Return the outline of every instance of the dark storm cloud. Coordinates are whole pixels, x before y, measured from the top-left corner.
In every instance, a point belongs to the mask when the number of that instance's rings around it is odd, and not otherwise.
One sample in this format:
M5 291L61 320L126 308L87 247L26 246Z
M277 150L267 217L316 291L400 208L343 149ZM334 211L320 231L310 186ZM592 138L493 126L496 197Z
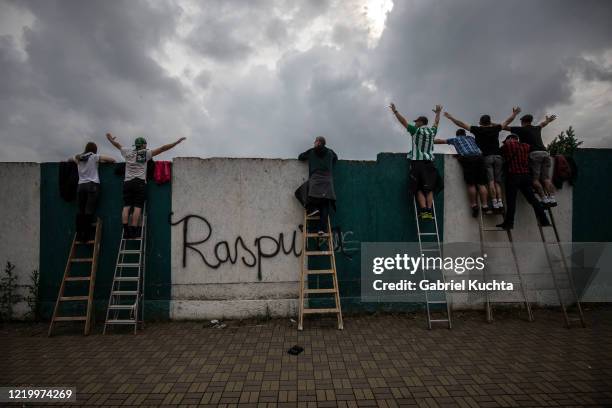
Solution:
M183 8L185 2L127 1L24 1L8 3L30 12L35 20L24 32L21 46L15 36L0 36L0 136L0 160L59 160L74 152L89 137L101 142L105 131L115 131L126 144L132 137L146 135L152 145L185 135L188 139L172 155L209 156L292 157L309 146L316 135L324 135L342 158L374 158L379 151L406 151L410 142L386 107L393 100L410 119L422 113L432 118L431 109L436 102L466 121L475 122L482 113L488 113L501 122L516 103L538 118L552 108L572 107L547 130L547 137L572 124L589 145L612 146L611 100L599 94L597 102L584 107L575 99L590 97L574 85L577 78L584 85L599 83L609 87L612 77L612 7L608 1L496 1L480 0L448 1L396 1L379 42L368 46L368 28L357 20L364 5L336 0L289 1L207 1ZM192 61L171 75L159 61L173 62L172 47L181 48ZM442 119L441 136L454 135L454 126Z

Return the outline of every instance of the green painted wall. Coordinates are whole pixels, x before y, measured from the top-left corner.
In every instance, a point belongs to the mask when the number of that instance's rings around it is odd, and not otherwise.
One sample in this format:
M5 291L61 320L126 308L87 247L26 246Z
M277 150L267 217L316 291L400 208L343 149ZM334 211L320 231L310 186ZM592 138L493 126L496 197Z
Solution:
M612 185L609 179L612 174L612 149L578 149L574 155L578 170L578 177L573 192L572 236L572 240L578 242L612 242L612 218L609 213L612 208Z
M77 206L76 202L65 202L59 195L58 181L59 163L42 163L41 168L41 185L40 206L41 210L40 259L40 295L43 317L50 318L58 293L75 229L74 224ZM169 303L171 291L170 258L170 226L167 220L171 209L171 184L158 185L149 181L148 186L148 197L149 201L147 210L149 214L145 295L145 314L147 319L167 319L169 315ZM102 190L98 210L98 214L103 222L103 231L100 258L95 287L95 309L97 320L104 319L121 234L122 178L114 174L114 164L101 164L100 171Z
M362 242L418 242L412 195L408 190L409 161L404 153L382 153L377 156L377 161L339 161L336 166L334 178L338 209L333 220L333 225L341 227L343 233L352 232L345 239ZM350 312L392 310L410 310L423 304L400 303L386 304L361 302L361 283L360 250L349 254L352 259L340 253L336 253L336 260L343 311ZM443 195L441 191L435 198L436 212L441 217L443 213ZM444 169L444 161L442 156L437 156L435 164L443 179ZM330 282L326 282L323 277L311 277L322 287L331 287ZM438 223L441 241L443 238L443 222ZM313 304L317 307L324 307L328 304L322 302Z

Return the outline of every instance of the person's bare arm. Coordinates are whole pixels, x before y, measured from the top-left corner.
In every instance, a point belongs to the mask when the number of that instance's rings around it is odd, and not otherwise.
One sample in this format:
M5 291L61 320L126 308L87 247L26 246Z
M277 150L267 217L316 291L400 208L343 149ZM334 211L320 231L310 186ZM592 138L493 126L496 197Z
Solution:
M117 161L113 158L108 156L100 155L99 158L99 162L104 163L114 163Z
M122 149L122 145L115 139L117 138L113 136L109 133L107 133L106 136L110 143L115 147L120 150Z
M470 125L462 121L457 119L454 117L448 112L444 112L444 116L450 120L457 126L466 130L470 130Z
M436 105L434 109L432 110L435 114L434 123L434 127L438 128L440 119L440 114L442 110L442 106L440 105Z
M539 124L540 127L544 127L546 126L557 118L557 116L553 114L554 115L546 116L545 115L545 119Z
M409 125L405 118L398 112L394 104L395 103L391 103L389 107L397 119L402 125L406 129Z
M183 137L174 142L174 143L167 144L152 150L152 156L156 156L162 153L171 149L186 139L187 138Z
M510 130L509 125L516 117L521 111L521 109L519 106L515 106L512 110L512 114L501 124L503 130Z
M434 138L434 144L447 144L447 141L444 139L440 139L436 138L435 140Z

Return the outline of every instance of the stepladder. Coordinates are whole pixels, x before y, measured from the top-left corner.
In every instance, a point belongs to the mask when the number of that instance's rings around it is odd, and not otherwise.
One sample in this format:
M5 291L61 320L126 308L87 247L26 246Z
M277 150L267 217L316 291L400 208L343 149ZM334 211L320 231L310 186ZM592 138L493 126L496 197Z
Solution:
M327 221L327 228L322 234L309 227L309 223L319 222L319 215L309 215L308 211L304 210L304 221L302 227L302 242L301 265L299 288L299 303L298 330L303 330L304 314L336 314L338 329L343 331L343 323L340 299L331 223L328 216ZM323 307L312 307L315 302ZM324 285L329 287L320 288Z
M127 236L123 230L118 251L104 327L102 334L106 334L108 328L115 325L132 326L135 335L139 327L144 328L144 293L146 262L147 215L144 207L140 218L136 236Z
M420 255L427 257L438 257L443 258L443 249L440 240L435 203L435 198L432 204L433 216L431 220L421 220L419 216L419 211L416 197L414 197L414 211L417 230L418 243ZM432 330L432 323L446 323L449 330L452 328L451 307L449 300L448 294L446 290L431 291L424 290L427 323L428 329ZM438 280L444 283L446 282L445 274L442 268L430 270L421 266L422 279L429 282L433 280ZM435 313L440 316L434 316Z
M491 221L495 220L499 220L503 221L503 214L497 213L489 215L484 215L482 205L480 198L478 198L479 210L478 220L479 226L480 248L482 256L489 255L488 252L496 248L500 248L504 249L509 247L512 257L512 265L516 273L517 284L519 286L521 298L520 302L526 309L528 321L532 322L534 319L530 303L527 294L516 248L511 229L507 230L491 225ZM487 290L484 290L484 297L486 321L490 323L493 322L493 302L491 293ZM484 282L488 282L498 276L493 273L492 269L489 265L490 257L482 270ZM502 234L506 237L506 241L493 241L488 239L489 233ZM502 303L512 303L509 300Z
M56 322L79 321L84 321L84 335L88 335L94 320L93 311L95 281L100 250L102 230L102 220L97 218L93 224L95 228L93 237L87 236L81 241L77 240L77 232L73 237L68 258L47 335L51 336ZM68 315L64 314L66 310Z
M572 323L577 322L584 328L586 327L583 311L572 273L572 270L568 263L566 256L566 251L560 237L559 231L556 224L552 208L548 206L547 211L550 222L550 226L545 226L539 225L539 230L547 262L550 269L551 277L554 287L563 315L565 325L568 329L572 327ZM552 229L553 233L552 239L547 238L547 230Z

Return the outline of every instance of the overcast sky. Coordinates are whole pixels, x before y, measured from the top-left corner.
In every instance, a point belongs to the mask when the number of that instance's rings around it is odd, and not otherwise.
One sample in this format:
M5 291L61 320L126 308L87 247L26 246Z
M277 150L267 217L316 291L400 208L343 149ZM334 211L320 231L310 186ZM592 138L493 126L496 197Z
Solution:
M0 161L57 161L82 150L87 140L97 141L101 153L118 156L103 134L114 133L124 145L131 145L135 137L144 136L152 147L186 136L188 141L159 158L166 159L176 156L291 157L311 146L314 136L325 135L329 145L344 159L374 159L379 151L406 152L410 140L386 107L392 100L409 120L423 114L433 118L431 110L436 102L465 122L474 123L485 112L500 123L516 104L539 119L551 112L560 117L543 131L546 142L571 125L587 147L612 147L612 1L434 0L294 0L110 1L52 0L20 1L0 0ZM454 136L455 127L443 117L439 136Z

